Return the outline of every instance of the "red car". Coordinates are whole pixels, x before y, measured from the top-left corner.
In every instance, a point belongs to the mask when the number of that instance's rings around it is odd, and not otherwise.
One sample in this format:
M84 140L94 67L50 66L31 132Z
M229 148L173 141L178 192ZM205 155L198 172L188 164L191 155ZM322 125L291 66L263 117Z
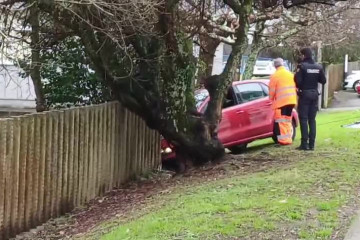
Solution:
M245 149L248 143L260 139L268 138L272 137L276 143L277 139L274 132L274 111L272 108L272 102L269 98L269 80L245 80L247 81L234 82L232 86L229 90L225 99L222 112L222 119L219 126L218 137L225 147L234 152L239 152ZM195 92L196 105L199 112L205 112L207 106L209 101L209 95L207 89L202 89ZM163 161L175 157L174 149L163 139L161 143ZM293 110L292 118L293 120L293 138L295 138L296 132L296 128L299 123L297 111Z
M356 88L356 90L358 94L359 98L360 96L360 86L359 84Z

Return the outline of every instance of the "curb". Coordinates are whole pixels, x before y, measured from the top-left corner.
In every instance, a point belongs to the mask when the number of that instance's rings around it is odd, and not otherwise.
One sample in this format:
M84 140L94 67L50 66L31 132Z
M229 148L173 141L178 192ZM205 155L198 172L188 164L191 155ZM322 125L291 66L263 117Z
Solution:
M360 110L360 107L346 107L342 108L330 108L322 109L318 112L340 112L351 111Z

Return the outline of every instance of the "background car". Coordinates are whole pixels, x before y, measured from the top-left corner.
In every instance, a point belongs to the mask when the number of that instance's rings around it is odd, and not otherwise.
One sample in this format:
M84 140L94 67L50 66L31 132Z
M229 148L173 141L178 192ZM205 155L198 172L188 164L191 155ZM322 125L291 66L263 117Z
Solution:
M256 77L264 77L264 76L268 78L274 73L275 73L276 69L274 66L274 62L273 64L274 59L259 59L257 60L256 60L253 72L253 76ZM289 67L286 60L284 63L284 67L289 70Z
M360 98L360 85L358 85L356 90L357 90L358 95Z
M353 89L355 92L358 85L359 87L360 83L360 71L353 71L352 73L347 76L344 82L344 90L349 89Z
M269 98L269 80L248 80L246 81L234 82L229 89L224 102L221 121L219 125L218 136L223 145L230 150L235 153L239 152L245 149L248 143L260 139L268 138L272 137L275 142L277 142L277 138L274 133L274 111L272 108L272 102ZM196 105L199 112L204 113L210 100L208 92L205 88L195 92ZM175 157L174 148L163 139L161 144L163 159L167 159ZM299 122L296 110L294 109L292 114L293 140L296 134L296 128Z

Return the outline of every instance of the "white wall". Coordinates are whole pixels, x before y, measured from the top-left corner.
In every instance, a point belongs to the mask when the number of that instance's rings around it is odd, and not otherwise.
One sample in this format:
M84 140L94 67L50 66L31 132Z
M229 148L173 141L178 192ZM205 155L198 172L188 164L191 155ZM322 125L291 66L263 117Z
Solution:
M33 84L30 78L23 78L18 75L22 70L13 65L3 64L0 67L0 108L35 108L35 96Z

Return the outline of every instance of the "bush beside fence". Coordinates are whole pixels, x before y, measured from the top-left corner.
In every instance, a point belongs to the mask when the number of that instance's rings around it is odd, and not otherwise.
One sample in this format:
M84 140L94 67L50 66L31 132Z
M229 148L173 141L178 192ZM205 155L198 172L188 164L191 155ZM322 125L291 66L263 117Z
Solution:
M0 120L0 239L5 239L43 223L51 218L57 217L118 186L133 176L155 168L160 165L160 139L158 133L146 127L145 122L116 102L100 105L28 115Z

